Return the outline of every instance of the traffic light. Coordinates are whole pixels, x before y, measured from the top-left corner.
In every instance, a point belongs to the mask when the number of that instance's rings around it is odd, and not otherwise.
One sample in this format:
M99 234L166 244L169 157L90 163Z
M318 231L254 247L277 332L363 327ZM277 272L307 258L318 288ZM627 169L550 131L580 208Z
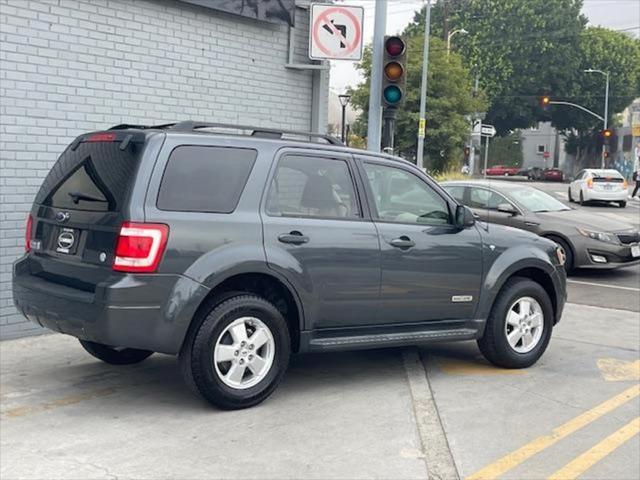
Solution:
M613 134L612 130L608 129L603 129L605 130L602 130L601 134L603 138L604 142L605 145L609 145L609 141Z
M470 155L470 151L471 153L470 147L466 146L465 148L464 146L464 155L467 159Z
M384 40L383 65L382 100L383 104L388 107L394 107L400 104L404 97L404 91L406 79L406 45L404 40L398 36L386 36Z
M551 100L549 96L545 95L545 96L540 97L540 105L543 110L548 110Z

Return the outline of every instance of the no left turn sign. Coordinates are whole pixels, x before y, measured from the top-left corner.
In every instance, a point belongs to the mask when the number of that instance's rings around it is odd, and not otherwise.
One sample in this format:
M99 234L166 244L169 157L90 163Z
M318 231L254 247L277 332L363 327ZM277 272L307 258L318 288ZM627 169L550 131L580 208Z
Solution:
M314 60L346 60L357 61L362 59L362 32L364 12L362 7L346 6L338 6L331 4L311 4L310 40L309 45L309 57Z

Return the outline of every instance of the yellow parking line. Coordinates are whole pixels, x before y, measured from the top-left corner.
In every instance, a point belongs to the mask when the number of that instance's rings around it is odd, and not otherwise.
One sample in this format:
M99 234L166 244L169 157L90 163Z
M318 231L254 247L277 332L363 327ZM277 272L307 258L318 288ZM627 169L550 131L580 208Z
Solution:
M634 436L640 433L640 416L633 420L591 448L551 475L547 480L571 480L575 479L587 470L612 452Z
M556 443L571 434L640 395L640 385L634 385L617 395L572 419L553 430L551 434L539 437L482 469L468 477L467 480L491 480L496 478L519 465L531 457Z

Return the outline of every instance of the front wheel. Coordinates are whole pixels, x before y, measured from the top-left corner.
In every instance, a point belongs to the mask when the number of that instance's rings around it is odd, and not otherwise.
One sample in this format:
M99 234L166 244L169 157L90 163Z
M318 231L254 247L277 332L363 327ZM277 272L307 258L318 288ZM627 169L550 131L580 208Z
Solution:
M574 200L572 196L571 189L569 186L568 191L568 200L571 204L572 202L573 204Z
M193 384L197 392L210 403L222 409L237 409L251 407L265 400L277 387L287 369L290 353L290 339L287 324L279 310L265 299L249 294L241 294L216 305L207 315L193 338L180 355L183 373L188 384Z
M485 358L495 365L505 368L524 368L533 365L542 355L546 349L550 340L553 327L553 309L548 295L541 285L526 278L516 277L507 281L497 298L493 306L486 325L483 337L478 340L478 345Z
M154 353L152 351L129 348L117 348L85 340L79 340L84 349L93 356L101 360L106 363L114 365L127 365L140 363Z

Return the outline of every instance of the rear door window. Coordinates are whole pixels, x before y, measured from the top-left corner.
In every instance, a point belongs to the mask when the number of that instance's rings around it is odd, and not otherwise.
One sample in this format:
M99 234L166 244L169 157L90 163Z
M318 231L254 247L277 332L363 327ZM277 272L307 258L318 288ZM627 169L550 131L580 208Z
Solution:
M360 209L348 165L344 160L300 155L287 155L280 160L270 188L267 203L267 214L274 216L331 218L336 219L353 219L361 217Z
M230 213L234 211L238 203L257 157L257 151L252 149L201 146L179 146L172 151L163 175L156 205L160 210L220 213Z

